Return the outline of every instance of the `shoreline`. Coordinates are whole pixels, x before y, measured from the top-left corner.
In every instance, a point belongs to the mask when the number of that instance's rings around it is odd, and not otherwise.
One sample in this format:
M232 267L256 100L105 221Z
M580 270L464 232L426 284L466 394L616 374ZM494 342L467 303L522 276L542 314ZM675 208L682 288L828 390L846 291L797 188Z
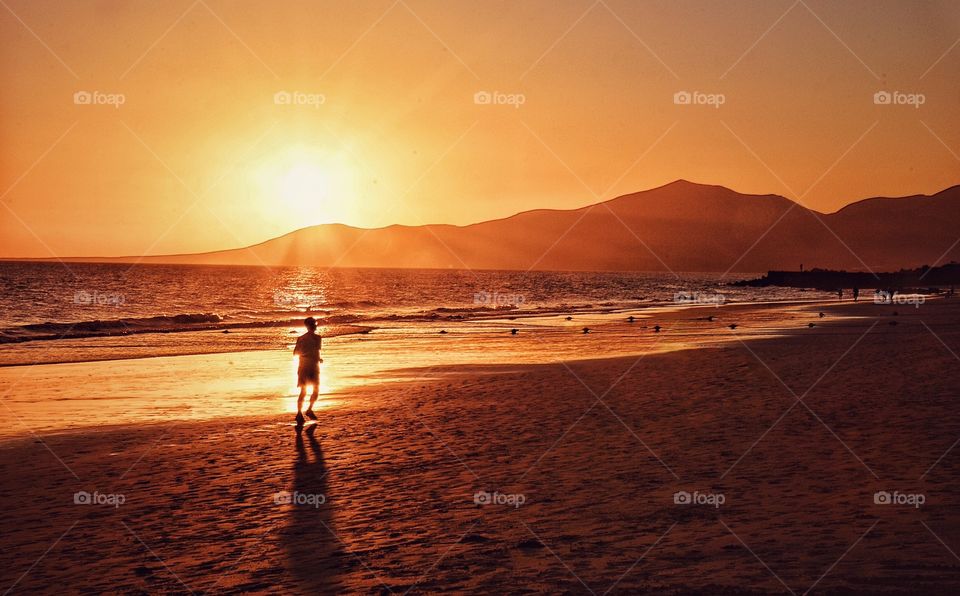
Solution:
M581 315L620 313L677 312L688 310L718 308L785 307L836 303L830 299L812 299L808 300L782 300L727 302L718 305L677 302L656 302L628 305L572 305L566 309L550 307L539 310L490 309L486 311L469 311L471 316L457 318L458 311L452 309L447 317L421 315L392 317L380 316L359 319L356 323L321 324L320 328L334 329L333 333L324 334L325 338L367 334L385 326L400 324L411 325L431 325L439 323L462 324L492 322L504 320L519 321L572 314ZM96 340L133 339L140 336L182 334L186 335L207 333L240 334L246 331L299 328L299 319L293 318L286 322L264 321L241 323L227 323L223 326L215 326L168 330L158 329L69 337L40 337L0 343L1 347L32 347L52 342ZM124 360L164 357L236 353L268 350L261 346L227 349L212 347L203 350L126 356L120 355L80 359L63 359L34 362L0 362L0 368ZM313 316L319 314L306 311L303 316Z
M372 392L387 391L408 384L423 382L439 383L445 376L430 379L430 375L469 376L495 375L523 368L549 366L559 363L570 365L602 365L612 361L636 359L649 355L722 348L741 342L754 342L793 338L786 328L767 330L770 334L752 335L731 334L727 340L701 345L673 347L660 341L656 346L662 349L643 352L578 358L551 362L506 362L446 363L437 365L387 368L377 372L383 379L374 378L333 391L321 393L321 400L332 398L339 402L346 398L354 398ZM855 312L870 304L875 307L895 307L898 305L826 301L790 301L792 302L742 303L722 305L733 310L750 311L757 307L818 306L831 314L831 318L818 320L818 336L828 335L863 318L880 314ZM175 362L183 357L198 356L277 356L278 350L251 349L233 352L207 352L100 360L87 360L16 365L0 365L0 369L26 368L68 365L104 365L112 362L123 363L139 360L150 361L171 358ZM101 432L167 425L169 420L110 423L68 428L50 433L58 436L89 432ZM226 418L239 422L263 422L279 418L280 414L233 414ZM665 307L660 312L675 313L687 313L702 308L716 309L716 306L698 306ZM13 436L0 436L0 446L23 440L35 440L31 434ZM174 420L178 424L203 424L222 417ZM269 398L272 394L265 394L258 397ZM681 332L672 337L685 337Z
M427 378L443 369L481 365L521 366L540 363L575 362L590 358L634 357L638 354L708 347L733 341L735 336L745 340L809 332L806 321L813 320L811 310L830 310L830 303L757 304L743 303L719 306L676 306L630 311L613 309L572 314L572 321L559 314L521 319L487 319L483 321L427 322L411 326L381 327L368 334L345 335L325 341L320 393L334 398L419 374ZM172 420L199 420L296 411L291 336L283 333L274 340L284 348L63 363L0 367L0 391L5 391L5 405L22 427L44 432L91 428L104 424L142 424ZM17 426L0 429L0 441L23 434ZM733 320L739 325L735 334L728 328ZM627 323L628 312L635 313L635 322ZM65 420L62 414L64 407L72 413ZM591 329L589 336L580 331L585 325ZM509 332L511 327L520 329L517 336ZM36 395L50 395L37 403ZM862 304L854 310L872 310Z

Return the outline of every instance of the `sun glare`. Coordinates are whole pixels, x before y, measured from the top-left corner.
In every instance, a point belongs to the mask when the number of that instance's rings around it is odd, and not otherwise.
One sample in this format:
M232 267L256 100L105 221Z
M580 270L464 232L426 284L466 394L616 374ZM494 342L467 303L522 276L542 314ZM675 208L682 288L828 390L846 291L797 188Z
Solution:
M290 205L296 208L307 210L319 207L329 199L330 187L330 176L319 165L307 162L295 164L287 170L280 180L280 197Z
M288 149L262 164L254 174L259 188L259 192L271 212L291 221L290 227L295 228L323 223L346 223L354 221L360 212L359 197L359 171L347 155L329 153L313 148L298 145Z

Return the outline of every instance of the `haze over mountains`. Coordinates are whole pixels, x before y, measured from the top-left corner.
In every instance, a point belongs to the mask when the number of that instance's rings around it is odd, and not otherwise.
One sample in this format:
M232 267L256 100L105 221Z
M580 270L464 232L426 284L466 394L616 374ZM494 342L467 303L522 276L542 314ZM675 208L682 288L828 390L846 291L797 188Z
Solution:
M856 270L888 270L960 260L960 185L929 196L865 199L831 214L820 214L778 195L744 195L723 187L678 181L575 210L532 210L501 219L464 226L442 225L402 226L368 229L332 224L309 227L245 248L198 254L123 258L76 258L71 261L313 266L541 270L596 270L760 272L770 269L826 268Z

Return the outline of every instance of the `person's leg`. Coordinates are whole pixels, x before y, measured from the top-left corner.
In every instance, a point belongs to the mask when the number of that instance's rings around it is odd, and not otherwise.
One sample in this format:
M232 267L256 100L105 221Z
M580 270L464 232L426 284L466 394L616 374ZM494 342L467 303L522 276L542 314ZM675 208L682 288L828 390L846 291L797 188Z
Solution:
M301 384L299 388L299 394L298 398L297 407L298 414L301 412L303 403L305 396L306 392L306 388L305 384Z
M317 379L313 386L308 408L306 412L307 416L313 419L317 419L313 411L313 407L318 398L319 390L319 379Z

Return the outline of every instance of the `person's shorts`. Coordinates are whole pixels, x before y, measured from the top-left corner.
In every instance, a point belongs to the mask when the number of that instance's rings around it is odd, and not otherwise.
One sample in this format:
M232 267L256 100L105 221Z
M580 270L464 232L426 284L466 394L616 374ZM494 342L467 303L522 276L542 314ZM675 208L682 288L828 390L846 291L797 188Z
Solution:
M317 387L319 380L319 363L309 363L307 364L303 364L298 367L298 379L297 386L302 387L309 384Z

